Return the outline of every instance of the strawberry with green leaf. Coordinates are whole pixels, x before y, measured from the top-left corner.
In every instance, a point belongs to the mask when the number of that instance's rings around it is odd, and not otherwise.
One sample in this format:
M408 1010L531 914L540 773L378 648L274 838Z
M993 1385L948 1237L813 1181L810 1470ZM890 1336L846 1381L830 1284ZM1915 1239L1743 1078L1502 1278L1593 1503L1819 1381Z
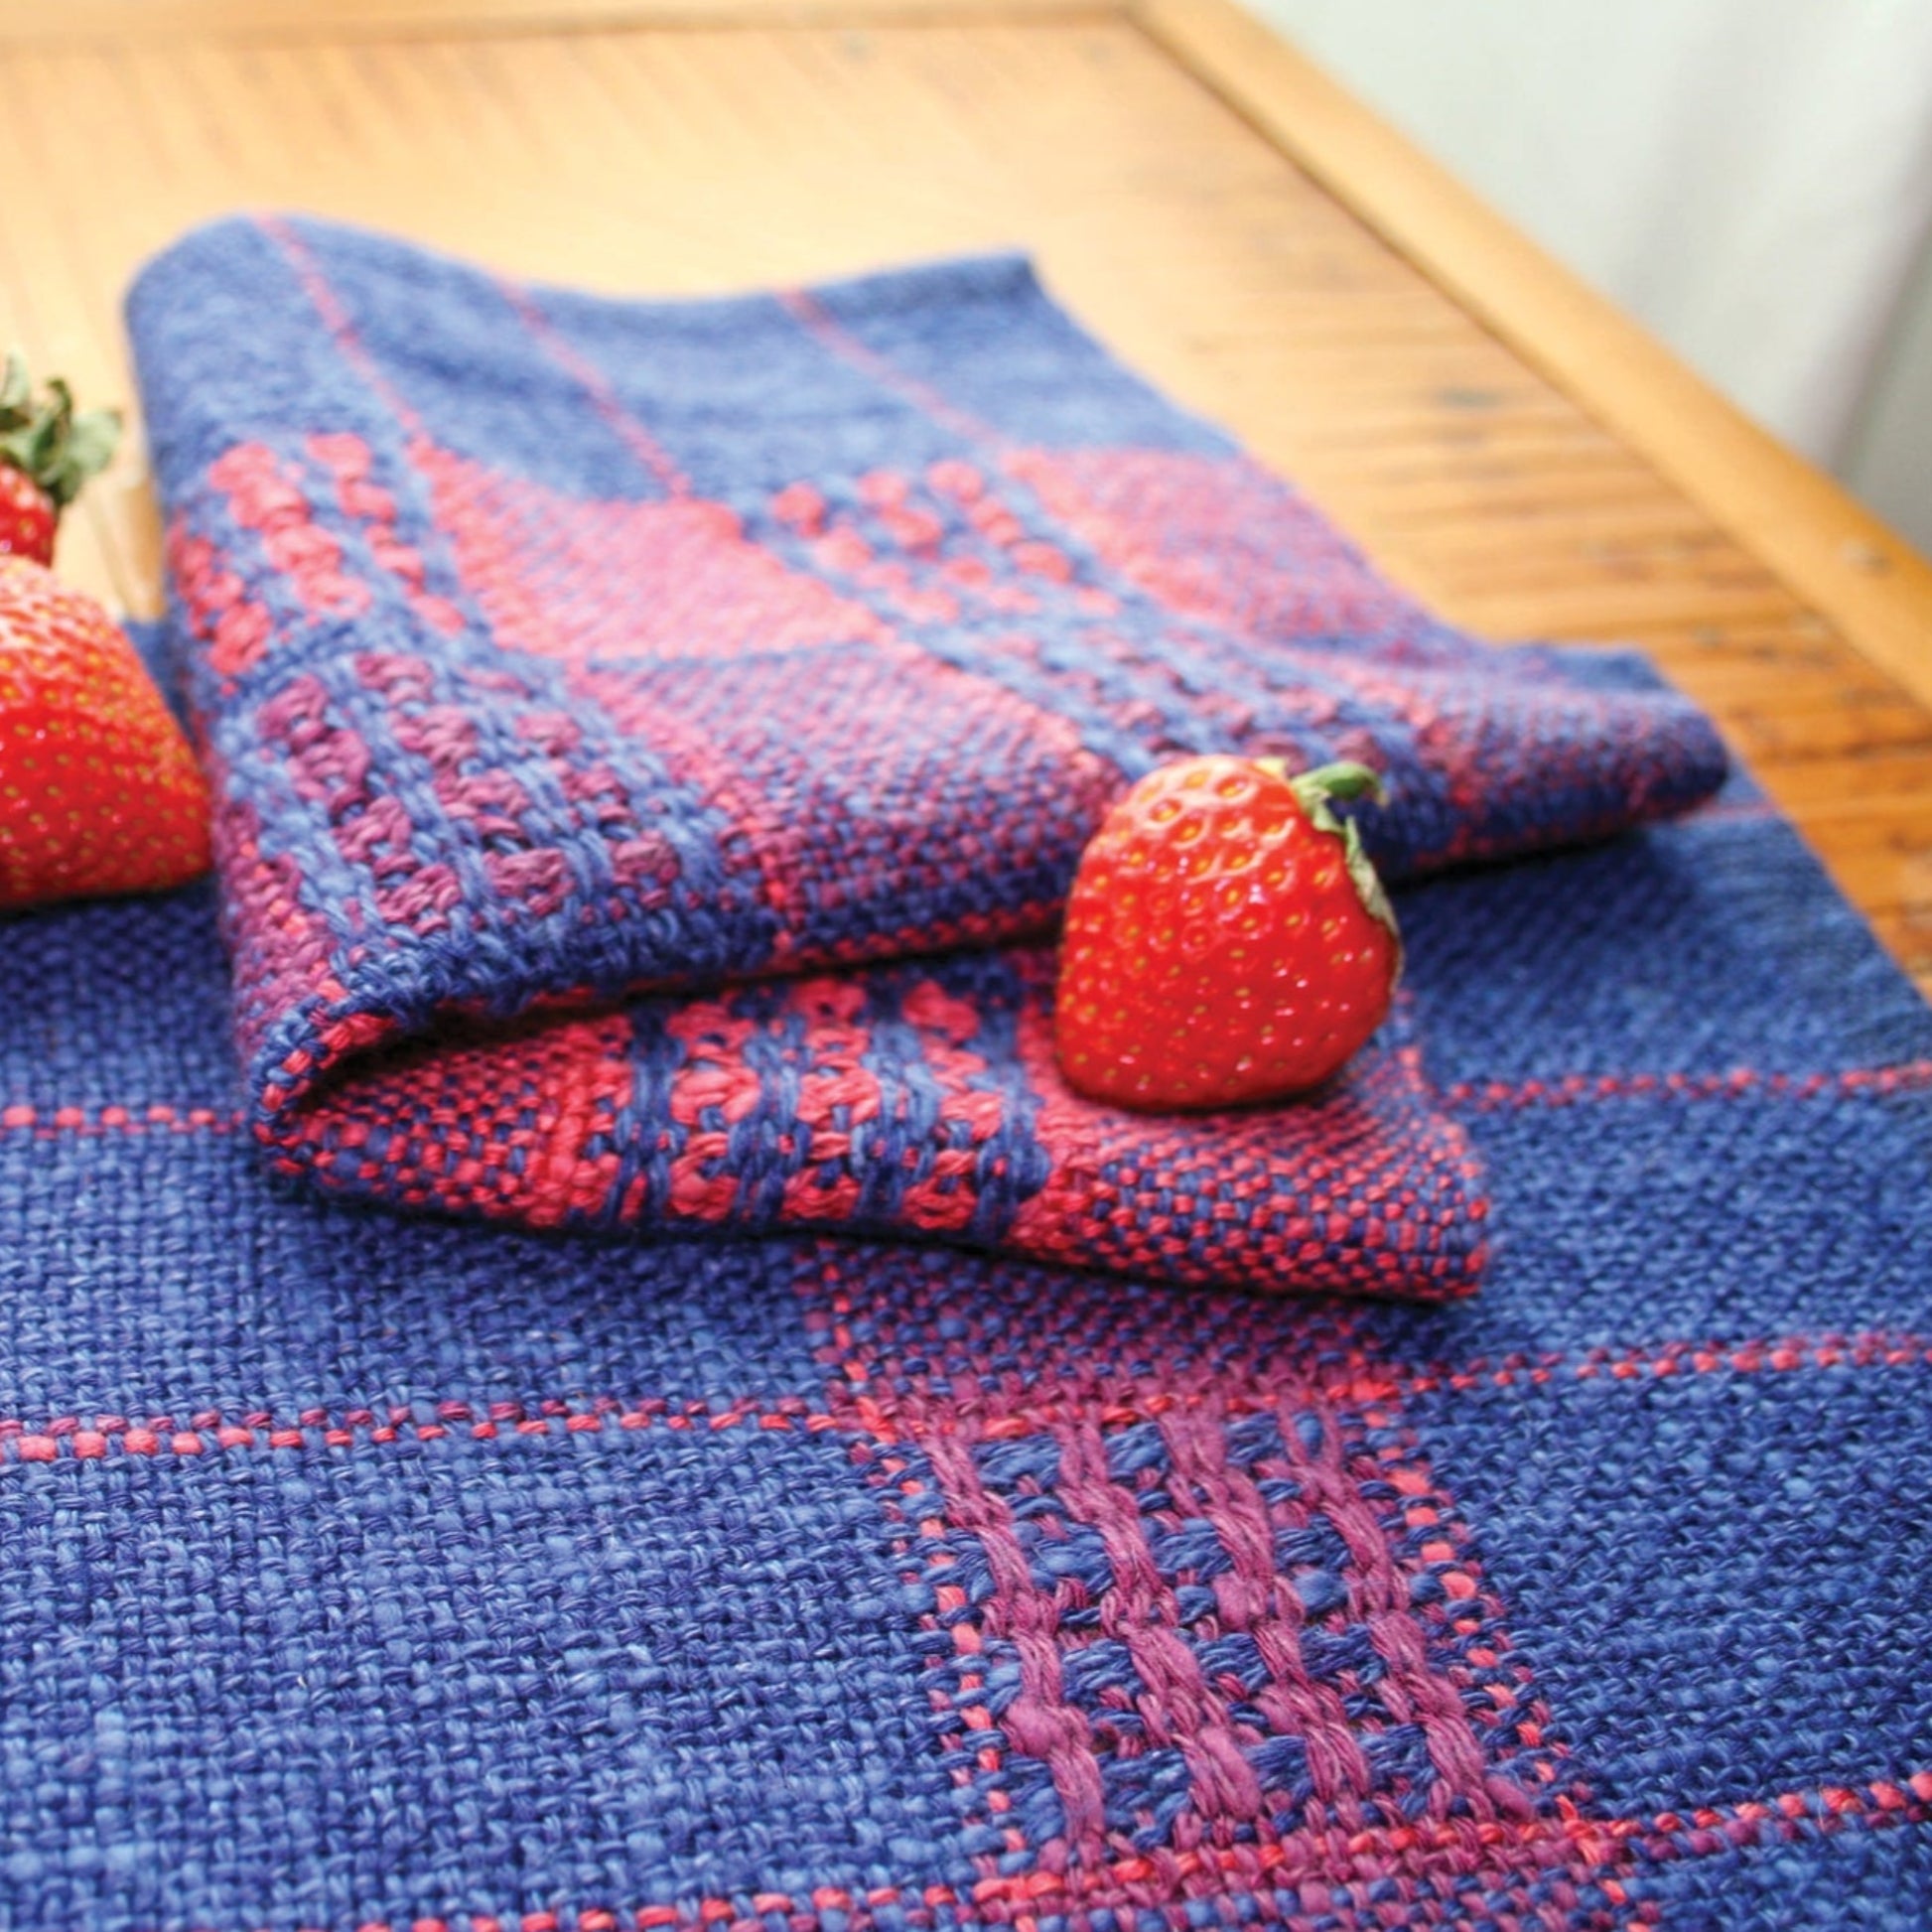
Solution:
M20 555L50 565L60 516L87 480L105 467L117 447L121 431L119 413L109 410L75 411L70 390L64 380L53 377L37 397L23 359L17 352L8 354L0 381L0 553Z
M1338 802L1383 796L1376 773L1348 761L1294 775L1279 759L1206 756L1177 760L1147 775L1114 807L1082 856L1067 905L1055 1014L1057 1057L1067 1080L1085 1095L1133 1108L1193 1109L1232 1106L1308 1092L1337 1072L1387 1017L1402 962L1395 917L1352 821L1331 809Z

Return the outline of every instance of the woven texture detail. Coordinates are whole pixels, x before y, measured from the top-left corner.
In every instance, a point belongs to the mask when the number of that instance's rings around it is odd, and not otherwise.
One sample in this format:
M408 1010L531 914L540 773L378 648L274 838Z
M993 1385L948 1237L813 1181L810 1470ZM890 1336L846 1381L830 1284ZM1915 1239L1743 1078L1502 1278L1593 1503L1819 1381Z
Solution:
M8 922L0 1022L0 1926L84 1932L1147 1932L1253 1923L1328 1932L1910 1927L1932 1918L1932 1020L1783 829L1744 791L1668 829L1412 890L1408 1035L1486 1169L1502 1227L1483 1294L1442 1306L1230 1294L938 1247L787 1235L637 1242L372 1211L265 1176L229 1039L232 992L210 891L56 909ZM897 1000L945 1039L957 964L900 967ZM719 996L719 1011L770 1030L824 980ZM629 1014L569 1020L635 1039Z
M1391 878L1575 842L1687 809L1721 782L1723 753L1693 708L1617 665L1483 647L1393 591L1308 504L1119 368L1053 308L1020 260L965 262L774 297L653 307L517 287L393 243L313 222L271 220L201 230L143 272L129 309L166 519L176 639L219 791L218 860L253 1128L280 1169L356 1196L562 1228L818 1229L934 1239L1183 1282L1449 1298L1472 1287L1486 1255L1485 1198L1465 1131L1428 1089L1422 1043L1405 1021L1330 1091L1301 1108L1173 1125L1086 1107L1061 1084L1049 1050L1052 923L1083 845L1112 799L1159 759L1204 750L1368 759L1394 795L1363 829Z

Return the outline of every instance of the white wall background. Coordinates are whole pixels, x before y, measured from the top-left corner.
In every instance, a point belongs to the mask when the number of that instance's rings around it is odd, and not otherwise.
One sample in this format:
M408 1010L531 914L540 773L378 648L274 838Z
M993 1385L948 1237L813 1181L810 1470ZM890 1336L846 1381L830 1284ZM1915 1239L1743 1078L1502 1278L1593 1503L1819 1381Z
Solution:
M1632 313L1750 414L1847 483L1920 549L1932 554L1932 0L1248 0L1255 10L1556 255Z

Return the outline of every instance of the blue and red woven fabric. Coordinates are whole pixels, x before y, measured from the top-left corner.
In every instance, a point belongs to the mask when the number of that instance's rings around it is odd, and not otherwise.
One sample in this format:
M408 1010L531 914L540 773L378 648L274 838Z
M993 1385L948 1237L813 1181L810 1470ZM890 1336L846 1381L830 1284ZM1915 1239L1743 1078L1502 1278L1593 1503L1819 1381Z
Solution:
M1364 831L1391 876L1566 843L1685 808L1721 781L1724 756L1706 721L1676 696L1543 653L1503 654L1450 630L1391 589L1307 504L1114 364L1052 306L1018 258L954 264L774 297L645 307L526 288L362 233L281 219L202 230L146 270L130 301L193 704L219 789L218 852L255 1129L283 1167L343 1192L552 1227L810 1227L919 1237L1185 1282L1449 1296L1472 1286L1484 1254L1481 1188L1465 1135L1429 1095L1412 1030L1399 1023L1319 1106L1156 1124L1080 1101L1058 1079L1050 1046L1051 952L1009 948L1048 928L1104 807L1160 759L1204 750L1364 759L1386 773L1393 801Z
M1137 1261L1106 1269L764 1221L639 1233L589 1212L550 1228L371 1207L343 1173L280 1173L261 1043L356 1012L380 1026L331 1076L363 1093L436 1037L331 1001L324 936L407 874L300 863L333 798L400 772L411 827L483 768L420 747L457 745L489 705L360 699L348 615L334 628L288 631L279 617L255 666L209 665L220 638L195 639L193 464L163 345L228 277L256 265L228 313L244 360L280 315L286 249L225 228L151 274L136 308L185 583L188 659L209 751L221 761L228 870L218 888L51 910L0 927L0 1926L9 1932L1340 1932L1375 1928L1920 1927L1932 1918L1932 1015L1742 779L1672 821L1422 878L1399 902L1410 946L1401 1050L1492 1204L1482 1293L1434 1303L1177 1283ZM1054 426L1070 337L1011 266L931 272L917 357L885 320L860 339L955 412ZM1013 954L812 968L826 999L914 1002L942 1037L1029 972ZM434 292L456 271L306 228L361 354L400 357L403 323L355 292L357 260ZM1630 744L1699 743L1628 665L1502 674L1630 728ZM254 535L351 582L375 567L319 485L270 502ZM531 998L520 1018L493 1015L521 1038L710 1001L741 1025L798 989L627 993L603 1010ZM313 366L248 362L252 437L314 484L305 443L273 440L322 390ZM610 309L544 297L626 393L707 393L674 356L598 345ZM315 676L338 709L252 752L249 677ZM528 848L423 837L456 852L448 937L508 960L520 932L471 923L471 869ZM435 679L533 678L542 653L415 651ZM778 387L760 436L828 409L849 355ZM470 364L426 355L398 394L439 424ZM1157 454L1183 432L1128 379L1096 366ZM1061 348L1017 326L1006 375L975 289L997 288ZM766 317L749 383L785 305L669 314ZM476 609L425 559L420 596ZM249 960L291 959L281 1008ZM345 971L436 951L340 951ZM487 366L495 312L477 299L477 365ZM403 503L400 469L351 478Z

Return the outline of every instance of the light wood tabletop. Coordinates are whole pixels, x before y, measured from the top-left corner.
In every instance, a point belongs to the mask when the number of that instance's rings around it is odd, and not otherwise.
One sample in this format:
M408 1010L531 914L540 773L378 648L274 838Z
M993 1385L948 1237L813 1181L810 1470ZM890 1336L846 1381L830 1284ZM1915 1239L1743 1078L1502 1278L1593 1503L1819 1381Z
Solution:
M1905 966L1932 991L1932 569L1831 483L1744 420L1635 326L1568 275L1287 47L1221 0L0 0L0 57L11 113L0 122L0 174L12 185L0 251L0 331L95 402L134 403L117 303L134 266L193 222L232 207L293 207L382 227L522 275L637 294L730 290L988 247L1028 247L1056 295L1128 359L1302 484L1397 578L1449 617L1494 636L1634 641L1704 705ZM63 532L62 571L137 615L161 604L156 524L137 436Z

